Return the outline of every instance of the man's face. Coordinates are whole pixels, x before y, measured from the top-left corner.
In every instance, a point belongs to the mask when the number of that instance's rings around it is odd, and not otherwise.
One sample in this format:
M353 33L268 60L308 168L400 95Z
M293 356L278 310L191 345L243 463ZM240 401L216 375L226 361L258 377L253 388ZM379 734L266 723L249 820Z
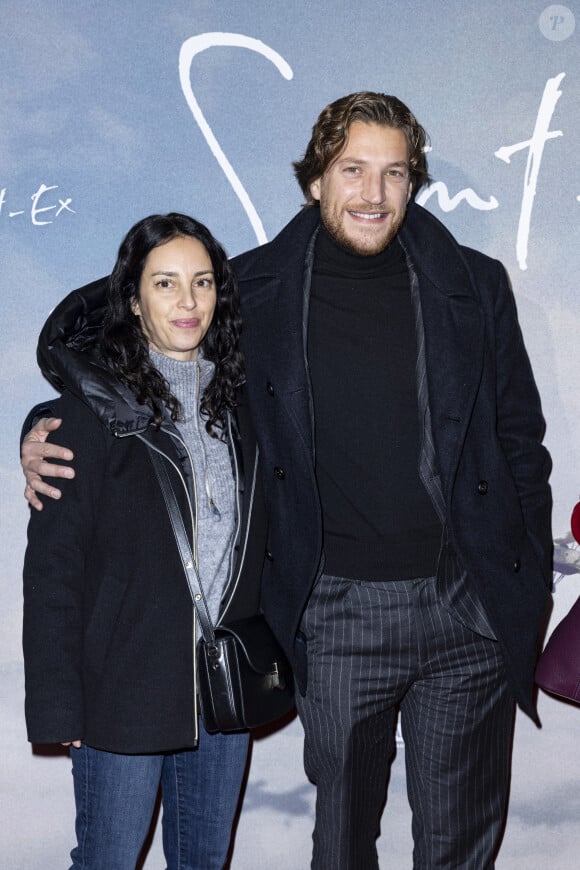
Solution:
M341 245L358 254L367 256L376 254L385 249L397 233L402 223L411 193L409 174L409 150L405 134L398 129L373 123L355 121L350 126L346 145L320 178L311 183L310 189L312 196L320 202L321 216L326 228Z

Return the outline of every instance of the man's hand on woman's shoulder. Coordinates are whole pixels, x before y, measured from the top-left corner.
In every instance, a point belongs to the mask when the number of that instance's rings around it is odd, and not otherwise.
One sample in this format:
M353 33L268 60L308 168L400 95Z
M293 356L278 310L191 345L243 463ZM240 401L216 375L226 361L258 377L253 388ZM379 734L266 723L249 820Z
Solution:
M61 497L61 490L44 481L42 477L73 478L75 474L74 469L69 466L63 466L52 460L72 461L74 455L72 451L55 443L47 441L48 435L58 429L62 421L57 418L41 418L23 439L21 453L21 463L26 480L26 486L24 494L31 506L38 510L42 510L43 504L37 495L44 495L57 500Z

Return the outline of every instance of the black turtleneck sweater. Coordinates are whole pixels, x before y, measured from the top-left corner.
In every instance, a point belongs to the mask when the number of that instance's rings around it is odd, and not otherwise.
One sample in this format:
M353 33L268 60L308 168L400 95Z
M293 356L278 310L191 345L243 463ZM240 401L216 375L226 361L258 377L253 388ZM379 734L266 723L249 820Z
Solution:
M316 241L309 310L308 355L315 410L316 470L323 511L326 574L373 581L411 578L435 575L441 536L441 525L418 473L420 438L417 397L415 324L406 259L398 240L390 244L386 250L375 256L360 256L344 250L322 226Z

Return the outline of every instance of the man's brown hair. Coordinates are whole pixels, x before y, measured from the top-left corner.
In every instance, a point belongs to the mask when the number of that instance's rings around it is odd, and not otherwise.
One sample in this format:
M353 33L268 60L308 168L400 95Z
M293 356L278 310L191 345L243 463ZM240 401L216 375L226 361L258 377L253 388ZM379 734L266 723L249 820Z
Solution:
M399 129L405 134L409 148L409 166L413 197L429 179L425 149L429 139L426 132L406 105L394 96L373 92L357 92L334 101L322 110L313 128L311 138L303 158L293 163L295 175L306 198L306 205L314 205L315 201L310 192L311 183L321 177L346 144L350 125L354 122L372 123Z

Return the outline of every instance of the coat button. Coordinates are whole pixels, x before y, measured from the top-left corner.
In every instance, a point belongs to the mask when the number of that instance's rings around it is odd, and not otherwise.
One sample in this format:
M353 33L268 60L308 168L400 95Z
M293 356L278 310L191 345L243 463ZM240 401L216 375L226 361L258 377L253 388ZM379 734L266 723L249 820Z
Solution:
M266 549L265 554L266 559L271 562L275 561L274 560L272 553L269 549Z
M477 490L480 495L484 495L488 493L488 482L484 480L481 480L478 484Z
M283 480L285 477L285 472L283 468L276 466L274 469L274 473L276 477L280 480Z
M270 396L274 396L275 392L274 388L271 382L267 382L266 388L268 393Z
M517 573L520 571L521 564L519 559L517 559L514 561L513 568L514 572Z

